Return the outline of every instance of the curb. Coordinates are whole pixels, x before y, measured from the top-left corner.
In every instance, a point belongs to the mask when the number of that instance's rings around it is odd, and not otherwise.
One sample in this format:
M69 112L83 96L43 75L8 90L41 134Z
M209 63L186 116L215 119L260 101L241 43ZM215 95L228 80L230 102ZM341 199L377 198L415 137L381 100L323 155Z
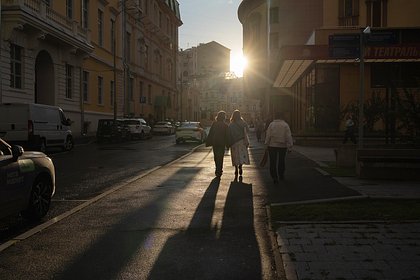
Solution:
M271 250L273 254L274 258L276 273L278 279L287 279L282 258L280 252L279 247L277 240L277 235L276 231L273 230L271 216L270 206L266 206L266 212L268 219L268 233L271 243Z

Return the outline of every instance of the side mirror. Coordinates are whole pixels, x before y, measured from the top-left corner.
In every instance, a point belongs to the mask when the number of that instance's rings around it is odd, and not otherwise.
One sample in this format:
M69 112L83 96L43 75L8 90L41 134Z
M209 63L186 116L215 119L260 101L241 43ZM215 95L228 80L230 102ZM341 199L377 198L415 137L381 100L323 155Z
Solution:
M24 150L21 146L17 145L13 145L12 148L12 156L15 161L23 154Z
M71 126L72 122L71 119L67 118L65 126L66 125Z

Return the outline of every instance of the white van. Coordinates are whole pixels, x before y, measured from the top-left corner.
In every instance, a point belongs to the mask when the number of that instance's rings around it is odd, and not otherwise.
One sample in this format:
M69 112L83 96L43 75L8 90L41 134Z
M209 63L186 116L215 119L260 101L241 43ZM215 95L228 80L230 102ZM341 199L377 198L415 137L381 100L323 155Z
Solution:
M47 147L61 147L66 150L71 150L74 145L72 134L70 127L70 120L66 118L61 108L54 106L39 104L13 103L0 104L0 137L9 142L21 145L32 149L36 149L45 152Z

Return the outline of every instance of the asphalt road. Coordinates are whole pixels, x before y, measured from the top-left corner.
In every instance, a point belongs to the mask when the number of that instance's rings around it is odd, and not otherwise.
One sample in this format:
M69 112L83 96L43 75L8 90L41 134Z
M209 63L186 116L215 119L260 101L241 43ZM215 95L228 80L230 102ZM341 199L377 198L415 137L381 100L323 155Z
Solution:
M255 168L244 168L244 181L233 181L233 167L229 165L230 155L225 155L225 173L220 181L214 177L213 156L210 148L199 148L193 153L170 164L155 170L148 175L123 185L118 190L28 238L17 242L0 253L0 279L165 279L277 279L272 254L265 205L266 191L260 181L259 170ZM190 146L170 146L161 150L161 162L170 153L176 154L185 152ZM124 152L127 162L135 161L137 157ZM102 170L110 167L101 162ZM123 168L118 167L114 170L124 173ZM115 159L114 164L118 165L119 160ZM92 153L100 153L101 148ZM61 193L60 197L66 197L65 193ZM104 174L111 172L105 170Z
M53 160L56 172L56 192L53 198L49 213L41 222L49 220L79 205L89 199L102 193L123 181L127 181L157 166L163 165L189 152L197 143L191 142L175 145L175 135L155 136L151 139L131 141L120 143L105 143L101 144L93 143L77 146L70 152L52 149L46 152ZM31 223L19 217L13 217L6 223L0 225L0 244L15 236L32 228L40 223Z

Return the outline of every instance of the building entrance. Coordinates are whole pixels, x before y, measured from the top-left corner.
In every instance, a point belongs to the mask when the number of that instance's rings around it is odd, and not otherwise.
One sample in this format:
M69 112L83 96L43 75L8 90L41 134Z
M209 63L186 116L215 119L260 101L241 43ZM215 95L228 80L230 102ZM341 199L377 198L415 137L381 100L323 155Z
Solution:
M35 65L35 75L34 102L36 103L50 105L55 105L55 93L54 89L55 85L54 68L53 62L50 55L47 51L43 50L39 52L36 58Z

